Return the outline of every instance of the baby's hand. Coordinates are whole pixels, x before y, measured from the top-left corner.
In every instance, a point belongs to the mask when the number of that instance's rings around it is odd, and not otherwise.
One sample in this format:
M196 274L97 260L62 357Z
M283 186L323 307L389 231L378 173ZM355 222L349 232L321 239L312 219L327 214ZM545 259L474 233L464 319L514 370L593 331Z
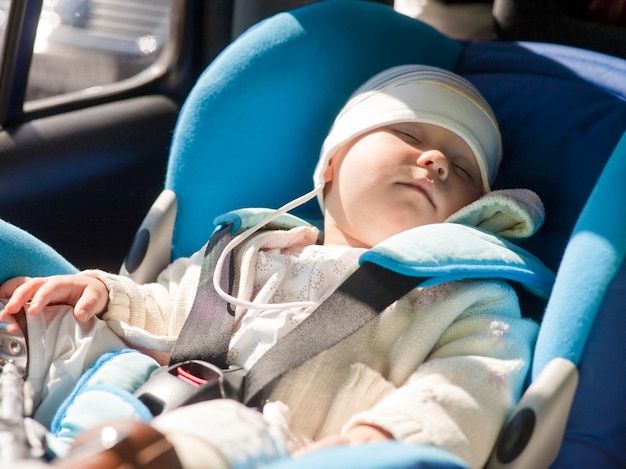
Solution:
M344 435L335 435L324 438L313 443L295 452L295 455L299 455L329 447L341 445L350 445L383 441L394 439L392 435L386 431L376 426L362 424L349 429Z
M18 313L29 301L28 314L40 314L47 305L65 304L73 306L76 319L82 322L86 322L94 316L104 311L108 303L108 290L104 283L93 277L83 274L75 274L36 278L22 277L13 278L0 285L0 297L10 298L0 313L0 321L7 321L10 315Z

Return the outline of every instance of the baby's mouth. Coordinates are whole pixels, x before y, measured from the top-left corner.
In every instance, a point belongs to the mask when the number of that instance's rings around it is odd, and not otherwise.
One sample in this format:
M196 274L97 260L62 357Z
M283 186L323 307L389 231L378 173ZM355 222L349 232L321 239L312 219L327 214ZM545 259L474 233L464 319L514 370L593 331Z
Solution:
M424 195L434 208L433 188L432 184L422 179L418 179L412 181L408 183L403 183L403 185Z

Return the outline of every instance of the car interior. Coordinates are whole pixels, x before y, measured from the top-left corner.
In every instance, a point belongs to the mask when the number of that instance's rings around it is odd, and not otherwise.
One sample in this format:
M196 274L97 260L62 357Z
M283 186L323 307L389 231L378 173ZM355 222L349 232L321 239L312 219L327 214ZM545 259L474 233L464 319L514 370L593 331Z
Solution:
M546 209L546 223L538 234L521 244L557 274L548 302L536 303L519 293L527 313L541 324L527 390L505 426L487 467L625 467L626 463L626 375L619 364L626 355L624 301L626 285L626 223L620 213L626 204L626 136L626 52L624 48L626 2L583 1L465 0L383 1L351 0L304 1L290 0L133 1L122 9L108 1L0 1L0 220L1 281L16 275L39 276L91 268L120 271L140 282L152 281L169 261L195 252L212 234L214 217L241 207L278 207L308 190L319 148L333 117L354 88L378 71L404 62L431 65L457 72L475 85L492 105L501 127L505 157L495 188L525 187L540 194ZM332 467L395 468L466 468L458 459L435 448L388 443L385 448L341 447L269 465L276 469ZM293 213L314 223L320 219L319 208L311 202ZM289 168L276 175L275 167Z

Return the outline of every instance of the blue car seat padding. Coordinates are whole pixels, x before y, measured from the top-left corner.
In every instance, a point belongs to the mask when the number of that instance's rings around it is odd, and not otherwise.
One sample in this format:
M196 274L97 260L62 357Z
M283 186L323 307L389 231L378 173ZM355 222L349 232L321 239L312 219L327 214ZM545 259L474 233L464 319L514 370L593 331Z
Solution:
M373 469L463 469L467 467L464 461L451 455L446 451L431 446L411 446L393 442L391 443L378 443L360 447L346 446L340 446L323 451L315 452L293 459L286 460L272 464L270 469L344 469L348 468Z
M72 273L78 270L60 254L51 247L32 235L0 219L0 282L16 276L26 275L31 276L43 276L61 273Z
M610 285L590 330L578 365L579 373L579 384L568 420L562 448L553 467L561 469L576 467L598 467L614 469L626 467L626 453L624 446L626 439L626 394L625 375L623 371L623 360L626 354L623 336L626 329L626 314L624 314L624 300L626 296L626 262L622 261L622 265Z
M569 417L562 446L554 467L592 467L615 468L626 467L626 375L623 371L622 361L626 355L626 341L623 336L626 329L625 301L626 281L626 223L621 212L626 205L626 187L623 178L626 173L626 134L620 142L603 172L582 213L566 250L538 338L533 366L533 377L540 373L544 366L556 357L564 357L576 364L580 373L580 382Z

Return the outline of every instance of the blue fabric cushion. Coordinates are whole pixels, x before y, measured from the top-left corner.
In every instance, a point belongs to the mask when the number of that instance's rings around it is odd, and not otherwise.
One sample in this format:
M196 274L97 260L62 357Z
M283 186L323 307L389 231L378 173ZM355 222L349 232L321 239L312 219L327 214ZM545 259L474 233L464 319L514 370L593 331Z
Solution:
M626 354L624 302L626 289L626 223L618 210L626 204L626 186L623 182L623 176L626 172L626 134L607 164L575 227L573 236L566 249L551 299L548 304L538 339L533 366L533 376L537 375L549 360L556 356L566 357L578 365L580 380L567 424L565 437L554 467L596 467L617 468L626 466L626 454L623 448L626 441L626 374L619 372L619 362Z
M374 443L358 446L339 446L314 452L292 459L286 459L268 466L269 469L343 469L347 468L374 469L463 469L468 468L467 463L445 451L431 446L405 445L395 442L385 442L383 443Z
M626 263L625 261L609 289L593 323L579 363L579 386L576 393L567 425L564 440L558 456L552 467L560 469L579 467L600 467L604 469L618 469L626 467L626 452L623 447L626 440L626 374L622 372L619 364L626 355L626 342L623 337L626 330L626 314L624 314L624 300L626 296Z
M56 274L73 273L78 270L52 248L30 234L0 219L0 283L15 276L44 276Z

